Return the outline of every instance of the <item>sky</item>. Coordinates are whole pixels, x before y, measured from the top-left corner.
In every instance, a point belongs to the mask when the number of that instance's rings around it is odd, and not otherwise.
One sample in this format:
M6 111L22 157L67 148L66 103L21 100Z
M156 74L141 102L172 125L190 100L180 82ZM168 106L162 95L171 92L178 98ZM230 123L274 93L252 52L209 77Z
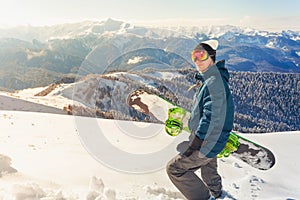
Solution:
M85 20L105 20L110 18L138 24L150 25L155 26L159 25L170 26L196 26L219 25L232 25L262 29L267 30L300 30L300 0L283 0L285 1L264 0L174 0L77 0L0 0L0 26L4 26L29 25L38 26L77 22Z

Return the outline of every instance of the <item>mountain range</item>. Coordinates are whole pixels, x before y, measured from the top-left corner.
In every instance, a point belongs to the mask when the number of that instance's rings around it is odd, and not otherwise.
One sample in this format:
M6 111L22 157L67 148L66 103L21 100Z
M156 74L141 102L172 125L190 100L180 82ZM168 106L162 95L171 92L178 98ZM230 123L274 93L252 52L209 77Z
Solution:
M77 23L40 27L26 26L7 29L0 29L0 89L5 90L15 90L48 85L66 76L76 76L80 77L92 73L102 74L110 70L117 70L121 71L145 69L150 67L159 68L193 68L190 58L190 51L201 41L208 39L217 39L220 43L217 55L217 60L226 59L227 68L231 71L270 72L300 73L300 32L288 30L280 32L270 32L232 26L191 27L193 28L177 27L159 28L138 26L125 22L109 19L105 21L86 21Z

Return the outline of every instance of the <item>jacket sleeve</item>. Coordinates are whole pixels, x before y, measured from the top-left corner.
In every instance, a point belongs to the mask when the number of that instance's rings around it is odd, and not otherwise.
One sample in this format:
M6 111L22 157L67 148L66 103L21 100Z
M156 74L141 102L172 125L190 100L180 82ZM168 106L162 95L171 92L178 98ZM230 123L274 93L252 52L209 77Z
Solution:
M197 130L195 132L198 137L203 140L207 140L207 139L216 141L218 140L223 128L225 120L226 112L226 97L224 89L223 90L224 86L222 87L215 83L211 84L209 84L205 89L203 94L202 105L203 105L202 110L202 116L201 116Z

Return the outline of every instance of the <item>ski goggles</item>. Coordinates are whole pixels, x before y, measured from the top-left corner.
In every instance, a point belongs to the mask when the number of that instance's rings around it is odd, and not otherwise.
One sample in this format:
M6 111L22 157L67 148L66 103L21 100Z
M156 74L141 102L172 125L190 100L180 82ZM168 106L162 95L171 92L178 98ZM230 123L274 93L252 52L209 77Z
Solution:
M191 53L191 58L193 62L196 62L197 60L199 61L203 61L207 60L209 56L207 51L205 50L193 50Z

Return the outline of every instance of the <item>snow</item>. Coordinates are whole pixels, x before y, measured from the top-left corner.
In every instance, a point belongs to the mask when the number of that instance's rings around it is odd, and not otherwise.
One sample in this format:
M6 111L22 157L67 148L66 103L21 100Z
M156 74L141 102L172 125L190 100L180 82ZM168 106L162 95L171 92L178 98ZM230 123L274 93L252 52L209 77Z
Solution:
M273 41L269 41L266 45L266 47L271 48L276 48L276 47Z
M176 78L182 77L185 76L181 74L176 72L174 73L175 72L159 71L155 71L157 72L146 73L147 75L162 79L167 80L173 80L171 79Z
M60 85L56 87L53 91L46 96L34 96L48 87L29 88L27 89L17 91L13 93L5 92L0 91L0 95L9 97L17 99L21 99L30 102L44 105L49 106L56 108L61 109L66 106L75 104L76 105L82 105L82 104L72 99L73 92L73 88L74 84L60 84ZM18 108L19 110L23 110L24 109ZM20 105L21 107L25 105ZM12 106L16 106L18 105L14 105Z
M32 58L45 56L46 55L46 51L44 50L43 50L39 52L37 52L31 51L27 49L26 51L27 55L27 60L31 60Z
M150 82L146 82L146 80L140 76L132 73L120 72L114 72L116 73L112 73L104 75L104 76L109 77L116 77L125 76L129 79L139 82L147 84L146 83L148 84Z
M178 191L172 184L166 174L165 167L170 158L176 155L176 144L189 137L186 132L176 137L171 137L164 133L163 125L134 122L78 117L67 115L44 113L0 110L0 199L7 200L39 199L43 200L82 199L92 200L99 199L113 200L118 199L154 199L161 200L184 199ZM269 148L275 154L276 160L275 166L269 170L265 171L255 169L233 157L218 159L219 171L222 177L225 194L224 200L240 199L245 200L259 200L300 199L299 175L300 171L300 160L295 158L299 149L300 131L262 134L247 134L243 136ZM55 94L60 94L60 88L53 92L53 96L45 97L43 101L34 98L30 95L43 89L43 88L20 91L16 93L0 93L4 95L20 99L26 99L36 103L47 104L53 107L60 107L69 103L67 98L63 99L54 99ZM105 149L100 145L96 146L97 138L87 138L93 135L99 138L104 138L111 144L111 148L119 149L127 158L114 153L112 149ZM127 159L131 156L138 158L152 158L142 162ZM94 147L107 157L103 158L93 151ZM108 163L103 159L108 159L116 162ZM11 107L17 103L13 101ZM154 158L150 155L159 155ZM135 168L138 173L133 173ZM158 164L153 167L153 163Z
M141 62L145 59L144 58L140 56L137 56L133 58L128 60L127 64L136 64Z

